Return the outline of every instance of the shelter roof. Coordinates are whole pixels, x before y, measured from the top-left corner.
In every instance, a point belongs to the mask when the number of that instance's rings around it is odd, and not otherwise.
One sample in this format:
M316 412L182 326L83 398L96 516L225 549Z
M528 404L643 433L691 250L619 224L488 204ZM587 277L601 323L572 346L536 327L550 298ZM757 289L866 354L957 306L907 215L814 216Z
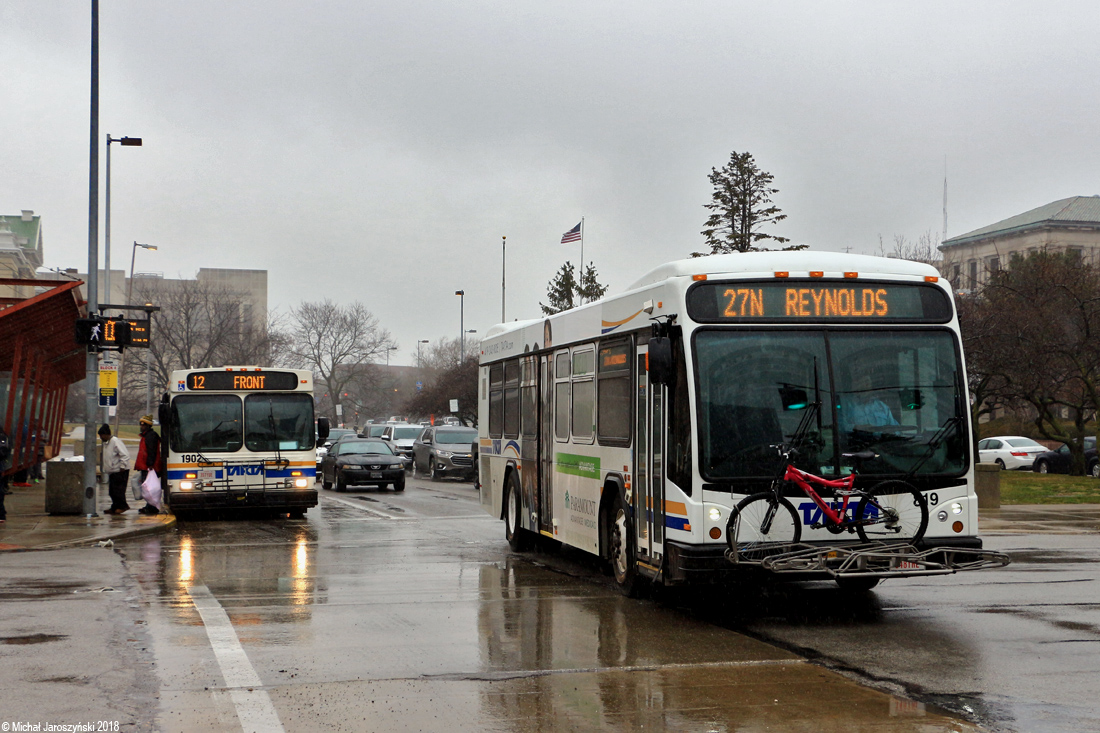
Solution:
M21 335L25 344L32 345L41 352L56 377L70 384L84 378L86 348L75 343L75 321L82 316L84 310L78 289L83 283L79 281L54 281L15 279L0 279L0 285L33 286L47 288L44 292L23 300L7 301L10 305L0 304L0 372L11 371L14 358L14 344Z

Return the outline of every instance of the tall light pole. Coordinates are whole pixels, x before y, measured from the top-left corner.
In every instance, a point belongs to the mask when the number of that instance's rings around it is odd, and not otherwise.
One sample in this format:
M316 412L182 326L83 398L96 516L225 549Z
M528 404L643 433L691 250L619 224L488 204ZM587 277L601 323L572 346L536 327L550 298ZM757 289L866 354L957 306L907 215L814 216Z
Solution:
M506 278L506 236L502 236L502 310L501 323L505 322L505 300Z
M398 350L398 347L394 346L387 346L386 349L386 366L389 367L389 363L390 353L393 351Z
M108 132L107 137L106 164L105 215L105 261L104 302L111 303L111 292L111 144L116 142L123 146L142 146L142 138L127 137L113 138Z
M464 290L457 290L454 294L460 297L460 345L459 364L464 360Z
M94 316L98 309L98 189L99 57L99 0L91 0L90 115L89 202L88 221L88 280L86 284L87 316ZM83 476L84 492L82 508L87 518L97 517L98 487L96 475L96 463L97 455L95 422L98 405L98 350L89 345L86 352L84 457Z
M420 369L421 365L421 357L420 350L421 344L427 344L431 342L428 340L417 340L417 368Z
M472 330L468 330L464 331L464 334L476 334L478 330L474 329Z
M145 249L154 251L159 248L155 245L145 244L134 241L133 243L129 283L128 282L126 302L125 305L129 306L131 304L134 273L134 267L136 255L136 249L140 247ZM147 378L146 393L146 405L147 415L150 408L150 394L148 381L149 377L149 355L147 349L146 354L146 374ZM125 351L120 352L119 367L119 378L121 379L124 373L125 355ZM116 408L115 423L115 434L118 435L121 410Z

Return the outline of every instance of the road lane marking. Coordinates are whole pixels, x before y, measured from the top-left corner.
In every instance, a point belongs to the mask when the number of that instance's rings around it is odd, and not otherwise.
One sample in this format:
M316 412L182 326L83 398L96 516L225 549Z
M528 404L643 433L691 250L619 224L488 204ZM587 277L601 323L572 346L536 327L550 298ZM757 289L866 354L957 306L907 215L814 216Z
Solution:
M414 519L414 517L400 516L393 515L361 504L352 502L344 499L332 496L326 496L325 500L334 501L364 511L374 514L387 519L396 520L401 520Z
M189 586L188 592L201 617L213 650L243 729L249 731L280 732L284 729L267 691L262 688L262 681L249 660L224 609L206 586Z

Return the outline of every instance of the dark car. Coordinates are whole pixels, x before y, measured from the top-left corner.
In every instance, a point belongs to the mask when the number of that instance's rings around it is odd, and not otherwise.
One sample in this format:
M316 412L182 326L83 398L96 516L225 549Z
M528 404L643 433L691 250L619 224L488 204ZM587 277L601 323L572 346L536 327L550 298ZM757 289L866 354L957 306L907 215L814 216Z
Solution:
M406 460L396 454L388 442L377 439L346 437L334 444L322 462L322 484L324 489L331 489L334 483L337 491L345 491L349 485L373 485L383 488L390 484L395 491L404 491Z
M1056 473L1065 474L1069 473L1072 463L1069 447L1064 444L1056 450L1044 452L1036 456L1033 466L1033 471L1039 473ZM1086 437L1084 441L1086 474L1095 478L1100 478L1100 463L1096 443L1096 436Z
M429 475L433 481L448 476L459 476L468 480L474 477L474 460L471 445L478 437L477 429L449 425L426 428L413 445L413 471L422 475Z
M320 476L321 464L324 457L333 444L342 438L355 435L355 431L350 429L338 428L332 428L324 443L316 448L316 463L317 475Z

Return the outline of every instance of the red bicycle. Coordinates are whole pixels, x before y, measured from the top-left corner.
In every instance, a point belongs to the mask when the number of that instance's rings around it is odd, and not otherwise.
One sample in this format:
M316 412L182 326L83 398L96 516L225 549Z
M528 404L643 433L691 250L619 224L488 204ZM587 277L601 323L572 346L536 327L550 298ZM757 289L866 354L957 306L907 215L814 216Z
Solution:
M855 533L861 541L886 540L904 540L917 543L923 536L928 525L928 507L925 498L915 486L903 480L885 480L867 489L855 488L856 470L844 478L832 480L806 472L788 463L794 450L788 446L774 446L787 463L783 476L773 482L770 490L753 494L741 501L732 512L727 523L727 540L732 551L742 553L767 545L796 543L800 541L803 524L798 511L784 495L784 488L792 484L800 488L821 511L821 520L809 525L811 529L824 528L834 534ZM853 463L878 457L872 451L842 454ZM834 498L830 504L812 485L823 487Z

